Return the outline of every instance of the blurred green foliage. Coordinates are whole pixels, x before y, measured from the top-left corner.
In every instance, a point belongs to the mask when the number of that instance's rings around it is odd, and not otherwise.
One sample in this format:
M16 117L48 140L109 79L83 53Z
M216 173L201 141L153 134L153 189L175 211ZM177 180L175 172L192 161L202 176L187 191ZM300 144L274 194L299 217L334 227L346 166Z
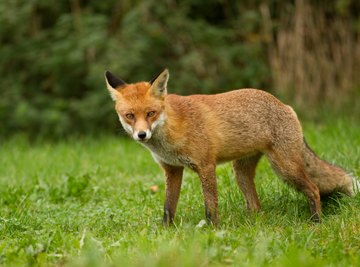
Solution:
M209 1L173 0L164 1L150 0L146 1L134 0L109 1L83 0L58 1L54 0L1 0L0 5L0 86L1 90L0 105L0 136L6 136L21 132L34 136L48 136L59 137L70 134L116 131L119 127L112 103L105 89L103 74L106 69L112 71L128 82L135 82L141 80L149 80L164 67L168 67L170 71L169 91L182 94L211 93L244 87L271 88L271 75L266 47L266 35L263 31L263 23L259 6L267 4L274 18L280 17L282 2L278 0L260 1L229 1L213 0ZM356 1L341 0L332 5L335 9L328 11L356 17Z

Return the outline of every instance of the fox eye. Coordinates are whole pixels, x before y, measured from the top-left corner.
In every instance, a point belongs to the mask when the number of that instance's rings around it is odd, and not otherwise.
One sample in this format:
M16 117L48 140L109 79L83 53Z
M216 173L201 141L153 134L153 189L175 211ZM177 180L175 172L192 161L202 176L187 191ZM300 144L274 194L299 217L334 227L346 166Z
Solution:
M130 113L128 113L125 115L127 119L132 120L134 119L134 114Z
M155 111L151 111L147 113L147 117L152 117L157 113Z

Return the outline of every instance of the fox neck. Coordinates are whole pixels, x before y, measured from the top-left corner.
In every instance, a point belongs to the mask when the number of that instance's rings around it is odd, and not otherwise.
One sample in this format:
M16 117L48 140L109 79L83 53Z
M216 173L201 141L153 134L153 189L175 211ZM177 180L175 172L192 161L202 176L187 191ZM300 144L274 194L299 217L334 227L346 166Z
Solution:
M162 146L171 147L175 149L182 145L182 141L185 137L183 129L181 122L177 116L179 115L174 112L170 106L167 106L164 110L160 117L151 127L152 132L152 136L147 142L141 143L153 151L156 146Z
M152 135L151 139L144 143L146 146L146 143L156 143L167 139L168 132L167 128L168 129L169 120L168 115L166 111L163 111L158 120L154 122L151 126L151 129Z
M184 147L184 137L177 138L174 134L177 129L173 123L172 118L167 117L163 124L157 126L154 130L152 137L146 142L142 143L142 144L151 151L152 155L156 162L160 163L164 163L175 166L184 166L191 165L191 161L188 157L184 156L182 152Z

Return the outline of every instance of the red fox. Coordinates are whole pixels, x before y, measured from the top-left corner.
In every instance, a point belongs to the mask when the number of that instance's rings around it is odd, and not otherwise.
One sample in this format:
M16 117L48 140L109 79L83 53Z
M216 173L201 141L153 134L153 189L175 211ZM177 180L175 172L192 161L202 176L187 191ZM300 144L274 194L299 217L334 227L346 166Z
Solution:
M107 87L115 104L115 108L121 123L126 132L134 139L150 150L154 159L163 168L166 178L166 187L163 223L167 225L173 222L179 197L184 167L188 167L198 174L201 182L205 203L206 218L209 223L218 224L218 201L216 177L216 165L221 162L232 161L237 183L245 198L248 211L256 211L260 209L260 204L254 184L255 169L261 156L265 155L278 175L305 195L309 201L312 221L320 222L321 205L320 196L340 192L351 196L355 194L354 179L341 168L321 160L308 146L304 140L302 128L295 112L290 106L284 104L267 92L255 89L242 89L214 95L197 95L183 96L167 93L167 85L170 73L166 69L149 82L142 82L128 84L107 71L105 75Z

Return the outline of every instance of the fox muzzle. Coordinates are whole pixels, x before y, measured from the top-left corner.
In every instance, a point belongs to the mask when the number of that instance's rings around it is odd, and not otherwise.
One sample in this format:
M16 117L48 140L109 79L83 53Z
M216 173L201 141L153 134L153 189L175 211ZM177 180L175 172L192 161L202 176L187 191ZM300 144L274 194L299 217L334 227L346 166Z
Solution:
M146 141L150 139L152 135L151 131L148 128L145 132L144 130L135 131L132 136L136 141Z

